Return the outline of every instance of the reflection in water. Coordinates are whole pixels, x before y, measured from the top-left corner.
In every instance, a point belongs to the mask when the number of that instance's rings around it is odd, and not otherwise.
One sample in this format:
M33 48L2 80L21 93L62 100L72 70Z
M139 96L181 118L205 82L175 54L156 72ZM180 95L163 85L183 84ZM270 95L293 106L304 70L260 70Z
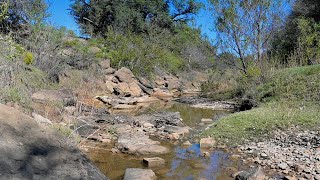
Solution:
M194 144L188 148L177 145L174 145L168 142L162 142L162 144L171 150L169 154L163 155L159 155L158 157L165 159L167 163L165 166L151 169L155 172L159 179L182 179L191 180L195 179L220 180L225 180L232 179L229 174L225 170L226 167L234 167L239 170L239 164L228 159L228 154L222 151L217 150L212 152L210 157L201 157L202 153L199 144ZM138 157L122 154L114 154L110 152L111 147L108 148L91 150L88 153L90 158L100 169L109 178L112 180L117 179L122 179L126 168L147 168L142 163L142 159L147 157ZM193 128L198 126L202 118L213 118L225 114L225 111L216 111L208 109L193 108L185 104L176 103L164 106L166 111L179 112L185 124ZM157 112L156 108L149 106L149 112ZM146 111L142 112L146 114Z
M182 118L184 123L189 126L191 127L195 127L200 123L202 118L206 118L215 119L219 116L224 115L227 113L231 113L230 112L224 111L217 111L210 109L194 108L187 104L178 103L174 103L171 107L167 109L167 111L172 112L180 112L181 118Z
M202 152L199 144L194 144L188 148L186 148L179 146L168 146L172 151L168 155L163 155L157 156L166 160L166 165L161 167L151 169L158 175L158 179L166 179L189 180L199 179L214 180L227 180L232 179L228 173L225 169L227 167L234 167L239 170L240 164L237 162L235 162L228 159L228 154L222 151L217 150L212 152L210 157L202 157ZM112 180L117 179L122 179L126 168L147 168L142 163L142 159L146 157L136 157L124 154L113 154L108 150L103 149L99 150L91 150L88 154L90 158L106 176Z
M224 171L226 167L238 166L228 159L228 155L224 152L220 151L216 151L212 152L210 157L202 157L201 155L202 153L199 144L193 144L191 147L187 148L178 147L174 150L176 155L173 159L171 165L170 172L166 174L166 179L199 179L199 178L212 180L217 179L232 179Z

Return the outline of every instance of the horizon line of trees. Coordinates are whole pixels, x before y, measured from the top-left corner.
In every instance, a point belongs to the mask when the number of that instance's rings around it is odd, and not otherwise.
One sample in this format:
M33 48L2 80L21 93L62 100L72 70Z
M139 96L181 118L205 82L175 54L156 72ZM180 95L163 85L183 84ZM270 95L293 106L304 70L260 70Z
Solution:
M314 0L297 0L293 2L289 0L284 1L280 0L208 0L211 7L205 7L202 1L192 0L156 0L152 1L144 0L71 0L70 13L78 24L82 33L94 37L102 37L108 39L107 35L115 32L125 36L136 35L142 37L146 41L163 43L160 39L164 40L168 37L176 36L182 33L195 33L202 41L203 46L210 47L212 54L205 53L215 59L239 70L245 74L250 74L252 67L262 69L266 63L273 63L277 66L282 67L293 65L301 66L320 63L320 1ZM0 32L5 33L14 32L19 39L30 38L32 33L47 25L45 19L49 16L48 5L44 0L1 0L0 5ZM210 44L210 41L202 37L198 30L192 31L189 25L201 9L209 10L216 22L212 25L217 36L216 44ZM185 49L189 48L199 54L198 50L189 44ZM166 45L169 50L174 50L173 46ZM186 53L179 48L180 53ZM203 50L202 46L199 51Z

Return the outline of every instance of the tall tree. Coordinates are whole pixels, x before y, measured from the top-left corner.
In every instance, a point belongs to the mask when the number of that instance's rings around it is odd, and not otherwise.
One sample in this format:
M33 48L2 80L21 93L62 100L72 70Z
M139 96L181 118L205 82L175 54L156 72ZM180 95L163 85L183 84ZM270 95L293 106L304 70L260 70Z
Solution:
M6 18L2 19L0 22L0 29L2 32L15 31L22 31L22 27L32 25L39 24L43 22L49 15L47 12L48 6L44 1L45 0L0 0L0 5L4 7L7 6L7 13Z
M320 1L318 0L296 0L293 11L292 13L293 17L299 17L304 16L304 17L313 19L317 22L320 22Z
M273 33L274 31L283 19L281 17L285 14L284 1L280 0L210 0L214 8L214 15L216 18L216 29L219 39L218 45L221 53L229 53L237 55L237 56L240 61L240 65L236 62L225 59L224 61L229 64L234 66L247 74L248 70L248 63L252 62L261 65L263 59L263 55L266 51Z
M189 20L192 14L196 13L200 5L193 0L152 0L154 1L146 0L73 0L70 11L85 34L96 35L102 35L111 28L120 32L131 31L136 33L145 32L151 26L156 26L162 28L171 28L175 22L184 22Z
M290 62L294 59L301 65L311 64L313 60L310 55L317 51L310 52L311 49L316 49L318 44L317 38L319 39L317 35L320 34L320 31L318 27L320 22L320 1L316 0L296 0L293 7L292 11L287 20L284 26L276 33L272 43L273 51L280 57L281 63L285 65L289 64L298 63L296 62ZM303 60L304 58L300 56L304 56L307 55L308 57L307 59ZM309 44L307 48L305 44ZM293 58L293 56L297 56L297 58ZM302 64L301 61L304 61Z

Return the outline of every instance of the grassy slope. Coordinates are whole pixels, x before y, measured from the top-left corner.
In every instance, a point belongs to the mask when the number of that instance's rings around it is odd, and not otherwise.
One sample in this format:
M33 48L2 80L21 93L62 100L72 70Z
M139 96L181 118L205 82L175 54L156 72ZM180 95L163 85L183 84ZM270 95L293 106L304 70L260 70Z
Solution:
M233 114L223 118L212 128L204 132L205 136L213 136L220 139L228 144L237 144L242 142L246 139L259 138L270 135L275 129L286 129L291 126L298 125L302 128L314 128L319 127L320 117L320 65L312 66L286 69L276 73L268 79L266 83L259 86L255 89L257 99L263 102L259 107L248 111Z

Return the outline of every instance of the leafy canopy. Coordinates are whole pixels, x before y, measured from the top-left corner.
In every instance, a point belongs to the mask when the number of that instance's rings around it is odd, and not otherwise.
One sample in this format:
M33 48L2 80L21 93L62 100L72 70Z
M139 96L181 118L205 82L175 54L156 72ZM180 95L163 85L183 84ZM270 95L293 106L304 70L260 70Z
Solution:
M83 33L91 35L104 35L108 30L112 29L119 32L130 32L139 33L148 32L149 29L156 27L169 29L173 28L175 23L184 23L191 19L191 17L200 9L200 4L192 0L134 0L73 0L71 7L71 15L73 15L76 21L80 26L83 32Z

